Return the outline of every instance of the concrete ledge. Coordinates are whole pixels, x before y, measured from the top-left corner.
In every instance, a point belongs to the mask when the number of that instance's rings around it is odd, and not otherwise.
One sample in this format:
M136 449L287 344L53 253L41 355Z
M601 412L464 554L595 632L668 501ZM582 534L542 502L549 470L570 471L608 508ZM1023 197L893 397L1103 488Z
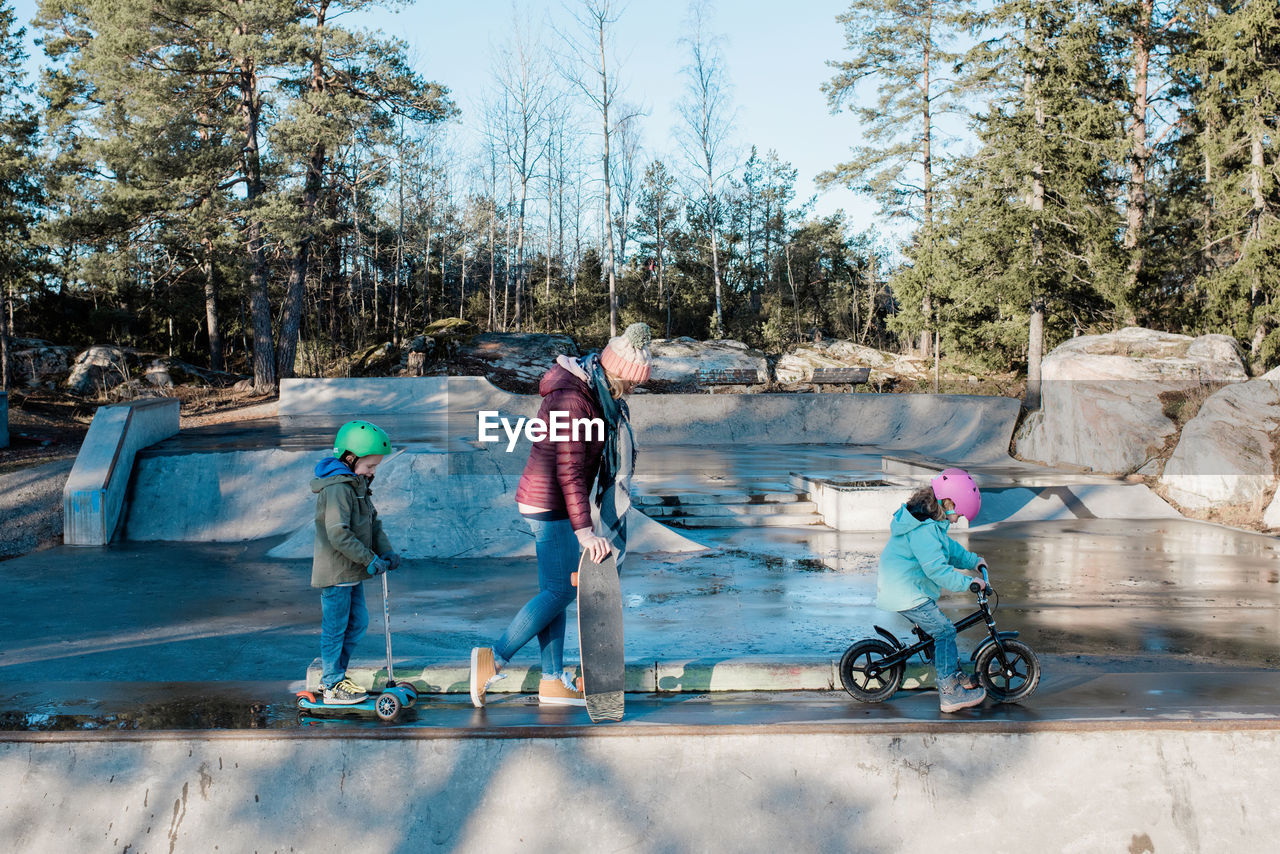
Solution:
M313 415L340 418L344 416L376 419L379 413L444 413L448 403L448 377L377 377L324 379L290 378L281 380L278 413L281 418Z
M63 491L64 542L70 545L106 545L110 542L121 517L136 452L175 434L179 431L179 401L165 398L135 401L100 407L97 411L83 442Z
M634 659L626 663L626 691L630 693L696 693L750 691L842 691L838 674L838 659L814 659L762 656L724 659ZM411 683L420 694L464 694L469 692L469 662L445 662L426 666L409 664L395 666L396 681ZM514 664L506 668L507 677L491 686L488 693L503 694L536 693L541 673L540 667ZM348 677L366 689L375 690L384 687L387 675L384 660L353 661L347 671ZM914 663L907 666L903 690L913 690L934 687L932 667ZM318 690L322 671L318 658L307 668L306 679L307 690Z
M1104 729L1026 732L954 722L923 732L848 720L819 723L794 732L755 727L679 727L607 725L551 733L471 735L382 726L199 733L16 733L0 740L0 774L8 783L0 810L0 830L15 850L35 854L74 851L340 851L334 827L359 827L362 851L600 851L601 844L640 851L875 851L928 854L941 850L1085 852L1274 851L1274 817L1280 810L1280 788L1270 784L1280 761L1280 729L1269 727ZM571 833L546 816L564 816L567 804L590 804L573 812Z

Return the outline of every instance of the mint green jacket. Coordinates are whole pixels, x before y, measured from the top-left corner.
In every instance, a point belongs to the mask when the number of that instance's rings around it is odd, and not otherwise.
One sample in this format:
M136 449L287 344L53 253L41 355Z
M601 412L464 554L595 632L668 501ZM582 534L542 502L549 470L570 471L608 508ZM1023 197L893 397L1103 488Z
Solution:
M968 551L948 535L950 522L931 519L919 520L909 512L905 504L894 514L890 529L891 537L880 555L876 607L891 611L908 610L929 601L937 600L943 589L959 592L966 591L973 578L957 571L975 569L982 558Z
M317 477L311 481L311 489L316 495L314 553L311 586L322 588L344 583L360 582L368 579L367 567L375 558L393 550L371 501L366 478L352 474L336 474L328 477Z

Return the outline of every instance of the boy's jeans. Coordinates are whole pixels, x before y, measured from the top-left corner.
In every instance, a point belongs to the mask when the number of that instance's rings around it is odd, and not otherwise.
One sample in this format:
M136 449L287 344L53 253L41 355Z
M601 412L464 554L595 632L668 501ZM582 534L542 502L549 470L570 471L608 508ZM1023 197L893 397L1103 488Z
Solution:
M503 663L508 662L536 633L541 649L542 674L544 678L554 678L563 670L563 655L566 626L565 609L576 600L576 591L571 582L571 574L577 569L580 553L579 543L569 519L545 521L525 518L534 533L537 558L539 593L526 603L514 618L494 648Z
M362 582L351 586L334 586L322 588L322 621L321 642L322 688L331 688L345 678L348 664L357 642L365 634L369 621Z
M935 601L930 600L914 608L898 612L932 636L934 640L934 660L936 679L941 687L941 680L956 673L958 669L958 655L955 629L952 623L942 612Z

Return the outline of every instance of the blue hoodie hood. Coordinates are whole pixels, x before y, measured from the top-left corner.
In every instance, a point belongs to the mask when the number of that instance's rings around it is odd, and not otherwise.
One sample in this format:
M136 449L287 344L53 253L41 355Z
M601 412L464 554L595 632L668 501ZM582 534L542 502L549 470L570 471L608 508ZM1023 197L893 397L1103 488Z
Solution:
M903 535L923 525L930 524L940 525L944 533L949 530L950 522L943 520L926 519L921 520L911 513L906 504L900 507L891 520L890 531L891 535Z
M330 455L320 460L315 466L314 475L317 478L325 478L337 475L354 475L354 472L344 463L339 459Z

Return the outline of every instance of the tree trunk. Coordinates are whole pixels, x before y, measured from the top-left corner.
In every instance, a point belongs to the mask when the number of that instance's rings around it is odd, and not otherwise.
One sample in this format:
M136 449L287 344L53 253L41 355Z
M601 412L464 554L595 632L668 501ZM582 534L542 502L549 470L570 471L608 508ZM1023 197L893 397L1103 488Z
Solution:
M1250 225L1244 241L1245 249L1262 236L1266 209L1266 199L1263 187L1266 165L1265 161L1264 136L1267 130L1260 97L1255 97L1250 138L1251 161L1250 166L1250 192L1252 203L1250 214ZM1256 361L1260 356L1262 346L1269 332L1269 325L1260 315L1259 309L1267 299L1263 287L1261 265L1255 262L1251 275L1251 298L1250 303L1254 316L1254 328L1250 346L1250 354ZM1255 58L1257 48L1255 43Z
M277 378L293 377L303 309L304 292L313 235L311 231L315 218L326 155L326 146L321 140L313 144L308 160L302 200L302 235L293 248L289 278L285 296L276 355ZM310 91L318 95L325 90L323 55L313 56L309 85ZM329 0L321 0L314 8L317 45L322 45L326 14Z
M1042 386L1041 373L1043 357L1044 337L1045 303L1042 298L1034 298L1032 302L1029 322L1027 384L1024 405L1026 409L1035 411L1041 407L1042 397Z
M1036 410L1040 408L1042 399L1041 374L1043 355L1046 302L1040 291L1043 260L1043 235L1042 220L1045 198L1044 168L1040 151L1045 139L1046 118L1038 87L1034 85L1039 80L1032 80L1027 87L1027 94L1031 99L1037 133L1031 167L1031 186L1029 196L1029 206L1032 213L1031 236L1032 263L1034 277L1029 322L1027 368L1027 384L1024 402L1025 409ZM1044 53L1038 29L1033 36L1034 66L1038 77L1042 64L1039 57Z
M9 359L10 339L10 332L8 320L8 299L4 285L0 283L0 391L8 391L11 383Z
M262 223L258 208L265 188L262 178L259 144L261 109L258 92L255 61L247 57L239 64L239 79L244 139L242 161L246 182L246 206L248 218L246 233L246 248L250 271L249 289L250 301L250 317L253 333L252 361L255 392L271 393L276 387L274 352L272 344L272 320L268 289L268 276L262 232Z
M1131 110L1129 188L1127 206L1127 227L1123 245L1129 254L1126 291L1125 320L1130 325L1137 323L1136 307L1139 296L1138 292L1145 265L1145 234L1147 201L1146 178L1150 155L1147 144L1149 72L1153 0L1141 0L1137 30L1134 37L1133 70L1134 76L1134 99Z
M604 189L604 215L606 238L606 250L608 261L607 271L609 294L610 318L610 336L618 336L618 301L615 271L615 251L611 204L610 145L609 110L610 99L605 48L605 31L604 22L602 17L599 28L599 43L601 62L600 70L602 89L603 156L602 160Z
M204 250L204 258L202 264L204 275L204 292L206 323L209 345L210 369L216 371L222 371L225 367L222 336L219 317L217 271L212 240L207 238L202 243Z
M716 203L710 157L708 154L707 158L708 166L708 214L714 290L714 327L711 332L713 338L722 338L724 334L722 281L720 275L716 221L717 216Z
M794 322L795 328L795 341L798 343L801 337L800 326L800 317L798 305L798 297L793 275L791 263L790 243L786 243L785 248L786 268L788 281L791 291L793 299Z
M488 282L489 296L489 313L487 331L493 331L496 325L496 213L496 197L491 200L492 206L488 232L489 252L489 278Z
M919 340L919 347L922 358L928 358L930 354L930 327L933 321L933 303L929 278L932 274L933 258L933 230L932 226L933 192L931 144L932 119L931 114L931 86L930 75L933 2L929 2L924 41L921 84L922 94L922 140L924 253L927 260L926 275L923 281L922 311L924 323Z
M523 313L524 285L527 273L524 258L525 221L527 201L527 189L528 179L522 172L520 181L521 191L518 213L516 245L516 254L517 270L515 284L513 328L518 332L522 331Z

